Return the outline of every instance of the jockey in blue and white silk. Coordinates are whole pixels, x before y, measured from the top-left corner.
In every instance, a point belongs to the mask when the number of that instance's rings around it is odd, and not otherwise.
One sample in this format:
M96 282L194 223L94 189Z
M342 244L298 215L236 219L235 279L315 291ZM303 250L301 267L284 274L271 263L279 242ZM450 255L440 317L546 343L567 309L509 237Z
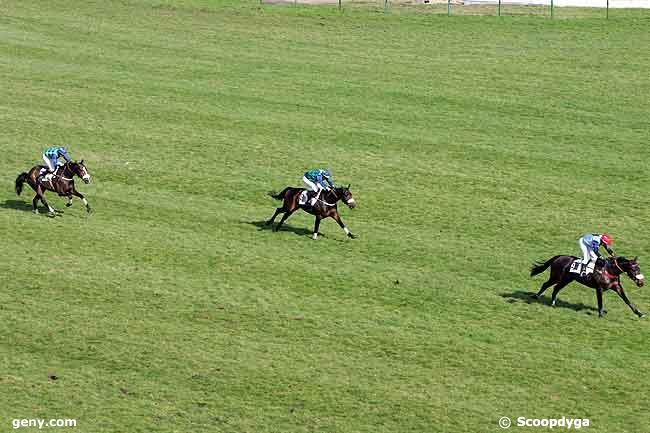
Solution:
M68 154L66 148L62 146L51 146L44 151L43 156L43 160L48 170L48 174L45 176L45 180L50 180L54 177L54 173L58 165L58 161L61 156L67 162L71 160Z
M583 254L581 270L581 275L586 275L592 273L594 269L596 261L601 255L599 249L603 245L610 255L614 254L613 250L609 247L612 245L613 241L607 233L603 234L587 234L579 239L579 245Z

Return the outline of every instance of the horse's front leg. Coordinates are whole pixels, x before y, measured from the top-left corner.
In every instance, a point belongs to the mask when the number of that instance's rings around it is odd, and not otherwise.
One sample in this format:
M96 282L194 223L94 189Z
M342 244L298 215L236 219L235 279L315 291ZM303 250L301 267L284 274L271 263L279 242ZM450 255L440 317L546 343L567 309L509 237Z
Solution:
M318 215L316 215L315 219L314 230L312 235L312 239L316 240L318 238L318 234L320 223L322 219L323 218Z
M634 313L639 317L643 317L645 314L638 310L636 306L632 303L630 302L625 293L622 286L623 285L617 284L613 289L623 300Z
M81 199L85 206L87 213L90 213L92 209L91 208L88 202L84 196L73 188L71 192L73 195ZM71 197L70 199L70 205L71 203Z
M67 198L66 207L71 207L72 205L72 195L68 195Z
M349 230L342 221L338 212L335 208L332 217L338 224L349 238L353 239L356 237Z

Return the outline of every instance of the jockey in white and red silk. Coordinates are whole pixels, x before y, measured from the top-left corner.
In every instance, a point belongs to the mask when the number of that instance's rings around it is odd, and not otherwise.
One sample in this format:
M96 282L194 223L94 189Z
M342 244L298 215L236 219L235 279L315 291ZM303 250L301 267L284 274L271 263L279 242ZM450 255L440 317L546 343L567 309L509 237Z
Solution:
M313 207L320 196L321 191L324 189L328 190L334 188L332 176L329 170L317 169L306 171L303 177L303 181L310 189L317 194L310 200L310 205Z
M601 255L599 250L601 246L604 246L609 255L615 255L613 250L609 247L613 244L612 238L606 233L601 234L587 234L579 239L579 245L582 251L583 255L581 274L584 276L593 272L596 261Z

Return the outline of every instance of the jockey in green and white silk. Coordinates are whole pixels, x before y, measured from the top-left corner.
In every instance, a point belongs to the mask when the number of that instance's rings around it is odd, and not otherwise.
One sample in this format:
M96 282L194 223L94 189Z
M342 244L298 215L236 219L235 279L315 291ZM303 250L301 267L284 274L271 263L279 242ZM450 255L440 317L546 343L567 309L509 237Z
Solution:
M311 200L309 205L314 206L317 200L319 199L321 191L324 189L328 190L334 187L332 176L329 170L317 169L306 171L303 177L303 181L310 189L316 193L316 194Z

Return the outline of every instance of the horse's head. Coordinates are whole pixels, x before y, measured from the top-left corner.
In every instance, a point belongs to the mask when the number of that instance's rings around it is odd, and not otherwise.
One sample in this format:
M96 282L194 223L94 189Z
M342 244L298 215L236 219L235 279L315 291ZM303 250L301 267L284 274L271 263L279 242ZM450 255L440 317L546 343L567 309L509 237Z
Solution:
M87 184L91 182L91 177L87 169L84 164L84 160L78 162L74 161L69 162L69 166L73 173L83 180Z
M352 209L356 207L356 203L350 191L350 184L346 187L340 187L336 188L337 190L337 194L341 199L348 207Z
M630 260L623 257L619 257L614 259L615 264L617 264L628 276L631 279L635 282L638 287L643 287L645 279L643 274L641 273L640 268L638 264L638 257L633 258L635 259Z

